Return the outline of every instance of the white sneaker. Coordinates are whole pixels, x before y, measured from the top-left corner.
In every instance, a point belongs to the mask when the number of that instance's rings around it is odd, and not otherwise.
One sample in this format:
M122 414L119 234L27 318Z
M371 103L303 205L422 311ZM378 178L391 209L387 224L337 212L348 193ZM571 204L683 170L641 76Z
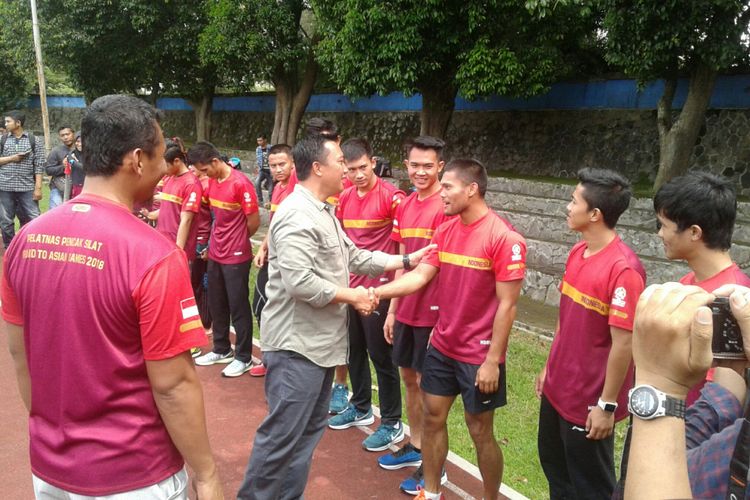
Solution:
M199 366L209 366L215 364L222 364L231 363L234 359L234 355L231 351L226 354L220 354L213 352L208 353L195 358L195 364Z
M248 371L253 367L252 362L244 362L235 358L227 367L222 370L222 375L226 377L236 377L240 376Z

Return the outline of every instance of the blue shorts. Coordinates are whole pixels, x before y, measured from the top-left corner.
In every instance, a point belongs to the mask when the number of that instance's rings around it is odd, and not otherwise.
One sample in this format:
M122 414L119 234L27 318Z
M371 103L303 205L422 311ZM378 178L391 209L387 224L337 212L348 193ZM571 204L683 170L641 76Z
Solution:
M469 414L476 414L502 407L506 404L506 376L504 363L499 364L499 378L497 391L488 394L480 392L475 385L476 376L480 365L471 364L458 361L443 354L431 345L427 350L425 358L421 381L421 388L425 393L440 396L455 396L461 394L465 409Z

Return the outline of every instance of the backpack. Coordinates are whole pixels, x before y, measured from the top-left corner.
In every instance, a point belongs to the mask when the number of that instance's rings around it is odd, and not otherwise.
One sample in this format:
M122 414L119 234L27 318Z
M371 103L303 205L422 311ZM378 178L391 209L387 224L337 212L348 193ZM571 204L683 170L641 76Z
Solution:
M35 137L31 132L28 132L28 138L30 145L32 153L33 155L35 151L35 146L36 142ZM6 142L8 137L7 133L0 138L0 154L2 154Z

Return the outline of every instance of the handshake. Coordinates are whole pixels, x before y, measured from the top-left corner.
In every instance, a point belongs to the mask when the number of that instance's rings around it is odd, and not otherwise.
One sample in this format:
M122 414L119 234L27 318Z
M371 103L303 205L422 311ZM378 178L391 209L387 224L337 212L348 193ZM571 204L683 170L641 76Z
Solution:
M361 315L368 316L373 313L379 314L376 310L379 304L380 300L379 292L373 287L366 288L362 286L359 286L352 290L353 294L353 300L351 304Z

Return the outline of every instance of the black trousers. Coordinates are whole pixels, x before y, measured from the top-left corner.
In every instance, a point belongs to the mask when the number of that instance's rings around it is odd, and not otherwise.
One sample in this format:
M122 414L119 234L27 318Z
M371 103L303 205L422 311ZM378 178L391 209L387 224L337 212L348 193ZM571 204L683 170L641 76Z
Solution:
M247 363L251 360L252 352L252 314L249 302L249 272L251 260L237 264L222 264L208 259L208 293L209 307L213 322L213 352L225 354L231 351L229 335L230 319L236 331L235 358Z
M198 307L200 318L204 329L210 328L212 323L208 302L207 286L204 285L204 276L206 275L208 262L196 256L190 264L191 285L196 299L196 303Z
M605 440L591 440L586 438L587 431L580 426L564 420L546 398L542 396L539 419L538 450L541 464L548 481L551 499L610 499L615 485L614 456L614 434Z
M259 328L261 324L261 313L267 301L267 298L265 290L268 279L268 261L266 261L262 268L260 268L256 277L255 287L253 296L252 307L252 311L257 321Z
M350 401L359 411L368 411L372 403L372 382L368 354L374 366L378 383L381 418L383 424L393 425L401 420L402 413L400 379L397 366L392 362L392 346L385 341L383 329L389 305L389 300L382 300L376 311L366 317L361 316L353 307L349 306L349 374L352 384L352 397Z

